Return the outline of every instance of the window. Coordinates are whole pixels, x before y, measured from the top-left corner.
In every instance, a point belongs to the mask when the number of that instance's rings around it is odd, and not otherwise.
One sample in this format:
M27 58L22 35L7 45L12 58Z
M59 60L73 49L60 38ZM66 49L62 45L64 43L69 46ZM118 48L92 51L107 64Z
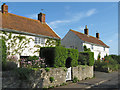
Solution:
M45 39L43 38L41 38L41 44L45 44Z
M37 44L37 39L39 38L35 37L35 44Z
M40 44L40 40L41 41L39 37L35 37L35 44Z
M93 49L93 45L91 45L91 49Z
M105 52L105 48L104 46L104 50Z

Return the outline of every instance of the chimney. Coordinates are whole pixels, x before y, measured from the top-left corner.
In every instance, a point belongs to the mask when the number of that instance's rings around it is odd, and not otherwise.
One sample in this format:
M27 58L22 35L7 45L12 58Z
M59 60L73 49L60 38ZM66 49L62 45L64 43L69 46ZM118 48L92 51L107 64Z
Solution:
M39 15L38 13L38 19L41 23L45 23L45 14L44 13L40 13Z
M96 33L96 38L100 39L99 38L99 33Z
M8 12L8 6L4 3L1 8L2 12L2 13L7 14Z
M88 29L86 24L84 31L84 34L88 35Z

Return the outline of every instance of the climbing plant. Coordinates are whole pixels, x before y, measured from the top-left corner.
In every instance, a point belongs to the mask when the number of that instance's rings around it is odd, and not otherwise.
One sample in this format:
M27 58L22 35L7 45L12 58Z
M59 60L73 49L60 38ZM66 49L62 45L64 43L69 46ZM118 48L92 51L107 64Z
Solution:
M33 40L32 38L27 38L27 37L23 35L13 34L10 32L10 33L3 31L2 34L2 36L1 36L3 40L5 40L6 43L7 41L7 55L15 55L16 54L21 55L21 53L22 53L24 49L29 47L30 46L26 45L30 43L30 40L34 41Z
M45 44L47 47L48 47L60 46L60 40L55 40L51 38L47 39L47 40Z

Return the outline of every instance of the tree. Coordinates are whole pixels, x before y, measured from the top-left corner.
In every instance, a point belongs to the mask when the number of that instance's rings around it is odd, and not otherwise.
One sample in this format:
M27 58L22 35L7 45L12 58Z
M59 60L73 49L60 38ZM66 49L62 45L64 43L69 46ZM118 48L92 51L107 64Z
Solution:
M84 51L91 51L89 47L88 49L86 45L85 45L84 46Z

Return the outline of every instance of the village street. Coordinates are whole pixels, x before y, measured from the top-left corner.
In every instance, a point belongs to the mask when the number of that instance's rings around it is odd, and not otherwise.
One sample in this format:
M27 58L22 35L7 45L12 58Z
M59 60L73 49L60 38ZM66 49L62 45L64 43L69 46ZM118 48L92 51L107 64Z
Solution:
M81 88L82 90L86 89L90 90L88 89L92 90L95 89L99 89L98 88L102 90L103 89L107 90L106 89L108 88L113 90L114 87L114 90L119 90L118 87L119 89L118 85L119 87L118 82L118 78L120 75L118 72L118 71L113 72L109 73L101 72L96 72L95 70L94 74L95 72L95 78L91 79L84 80L77 83L71 83L67 85L58 87L55 89L60 88L70 88L68 89L73 88Z

